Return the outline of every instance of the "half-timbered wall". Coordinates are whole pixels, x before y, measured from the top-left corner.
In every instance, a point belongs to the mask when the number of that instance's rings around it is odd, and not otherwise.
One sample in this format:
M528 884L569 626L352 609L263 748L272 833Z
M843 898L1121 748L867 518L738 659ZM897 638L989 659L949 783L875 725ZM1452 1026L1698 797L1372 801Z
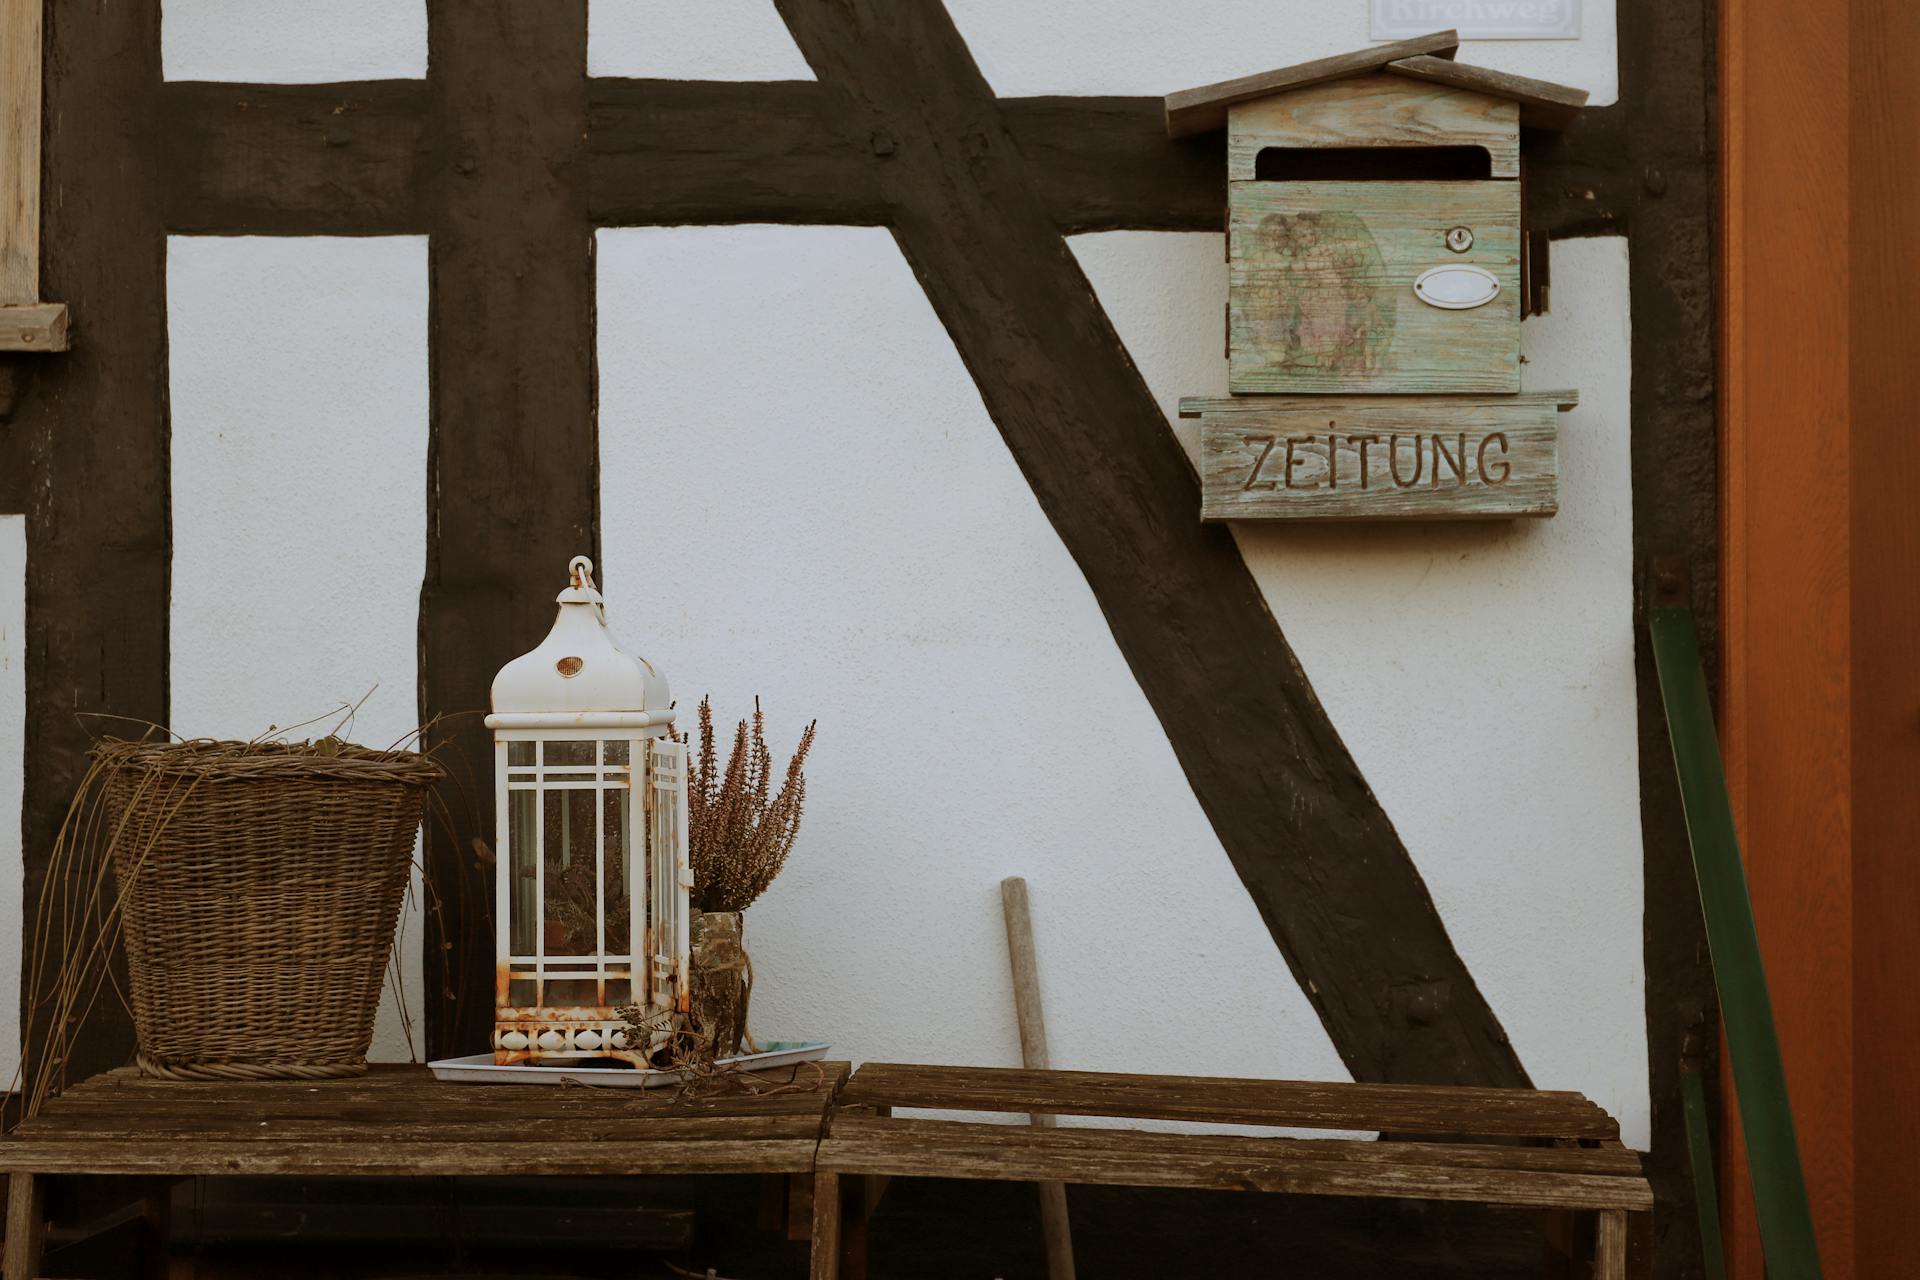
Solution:
M45 565L82 562L49 400L19 376L16 440L1 415L0 585L0 809L19 805L23 721L122 643L165 672L162 688L125 674L126 714L168 717L181 732L248 735L363 699L354 734L384 744L429 715L474 711L498 662L539 640L567 552L595 555L621 638L667 671L684 711L710 690L724 718L762 695L778 746L819 717L806 823L787 872L748 920L759 1037L826 1037L853 1059L1017 1061L995 887L1009 873L1031 881L1054 1058L1065 1067L1505 1083L1584 1089L1620 1116L1629 1143L1654 1147L1656 1185L1685 1208L1671 1089L1682 1036L1711 1019L1634 591L1650 555L1689 561L1703 610L1714 593L1703 41L1696 5L1588 0L1581 41L1464 45L1462 59L1590 88L1595 107L1566 137L1531 139L1529 216L1554 234L1551 312L1522 325L1525 386L1581 392L1563 423L1561 512L1551 520L1470 526L1200 528L1179 396L1224 394L1220 146L1164 140L1157 94L1365 44L1365 6L1305 0L946 0L569 0L532 19L514 5L383 0L168 0L162 52L107 62L94 83L68 69L82 19L51 32L50 101L134 90L153 73L169 126L155 165L105 202L49 203L51 274L76 305L70 408L143 406L165 430L121 412L95 466L136 466L157 449L164 521L136 509L88 524L134 588L86 613ZM448 1051L473 1019L413 910L377 1049L405 1057L399 1004ZM112 164L51 124L50 190L96 189ZM28 874L61 801L47 769L27 788ZM106 622L163 587L163 640ZM89 258L86 237L150 235L156 257ZM1660 1223L1662 1274L1680 1274L1689 1226L1680 1211ZM62 656L63 637L113 635L97 658ZM87 360L90 343L135 372L111 383ZM454 918L454 958L491 935ZM438 731L475 760L471 719ZM19 888L0 893L8 935L19 933ZM461 842L428 857L475 874ZM78 735L63 723L38 738L70 753Z

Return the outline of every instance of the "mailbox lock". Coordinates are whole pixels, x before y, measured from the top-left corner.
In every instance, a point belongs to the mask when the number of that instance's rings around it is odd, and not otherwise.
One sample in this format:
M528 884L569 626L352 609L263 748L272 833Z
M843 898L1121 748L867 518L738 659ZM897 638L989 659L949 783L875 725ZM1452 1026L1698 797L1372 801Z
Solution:
M1447 231L1445 238L1445 243L1450 250L1457 253L1463 253L1471 249L1474 239L1471 229L1464 226L1456 226Z

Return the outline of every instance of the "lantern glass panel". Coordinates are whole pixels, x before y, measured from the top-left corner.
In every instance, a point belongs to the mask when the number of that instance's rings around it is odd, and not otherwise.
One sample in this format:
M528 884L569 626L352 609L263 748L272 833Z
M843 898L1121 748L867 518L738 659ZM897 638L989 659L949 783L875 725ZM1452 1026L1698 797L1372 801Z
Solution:
M619 996L606 990L604 955L625 954L630 908L620 886L625 861L621 856L621 814L610 802L616 794L583 774L590 785L558 788L543 792L544 940L549 966L544 1002L548 1006L603 1005ZM594 742L571 744L594 751ZM556 960L587 963L552 963Z
M589 740L556 740L543 743L543 763L549 766L562 765L594 765L594 743Z
M538 918L538 883L535 860L537 843L537 792L529 787L510 788L508 800L511 894L511 910L509 944L512 955L531 956L536 952L535 924Z
M606 955L623 955L629 952L631 944L631 883L630 810L631 790L617 783L602 792L605 836L605 857L606 911L604 925L603 950Z
M508 763L510 767L529 767L536 764L535 751L536 745L533 741L517 740L508 742Z
M600 905L594 790L587 788L543 788L544 955L551 957L589 957L596 954Z

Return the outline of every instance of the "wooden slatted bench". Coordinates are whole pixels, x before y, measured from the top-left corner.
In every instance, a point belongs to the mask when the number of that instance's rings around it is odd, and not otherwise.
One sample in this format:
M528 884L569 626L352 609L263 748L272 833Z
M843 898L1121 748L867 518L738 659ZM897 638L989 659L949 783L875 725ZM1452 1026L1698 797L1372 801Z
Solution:
M1626 1273L1627 1213L1651 1211L1654 1199L1637 1154L1621 1145L1615 1120L1578 1093L1426 1086L1300 1082L869 1063L842 1088L816 1159L812 1277L829 1280L840 1272L843 1178L932 1177L1262 1191L1310 1195L1416 1198L1595 1213L1599 1217L1594 1274L1602 1280L1622 1280ZM1172 1133L1117 1127L1041 1127L900 1116L901 1108L1261 1125L1293 1129L1382 1132L1396 1140Z
M397 1176L731 1174L809 1174L832 1100L850 1070L846 1063L822 1063L755 1073L753 1094L736 1087L706 1095L587 1087L442 1084L419 1066L373 1066L363 1078L320 1082L178 1082L144 1079L131 1068L105 1073L69 1090L0 1142L0 1171L10 1175L4 1257L4 1280L29 1280L38 1274L43 1230L43 1183L67 1175L122 1175L174 1178L198 1175Z

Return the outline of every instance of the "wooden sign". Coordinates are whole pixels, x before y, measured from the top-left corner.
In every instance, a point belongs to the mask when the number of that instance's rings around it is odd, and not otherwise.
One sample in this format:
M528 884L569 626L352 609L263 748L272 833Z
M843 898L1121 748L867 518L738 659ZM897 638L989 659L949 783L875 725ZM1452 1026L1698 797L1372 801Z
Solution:
M1557 413L1577 404L1577 393L1569 391L1498 396L1404 397L1273 396L1181 400L1180 415L1201 420L1202 519L1207 521L1265 519L1335 520L1488 519L1552 516L1557 510Z

